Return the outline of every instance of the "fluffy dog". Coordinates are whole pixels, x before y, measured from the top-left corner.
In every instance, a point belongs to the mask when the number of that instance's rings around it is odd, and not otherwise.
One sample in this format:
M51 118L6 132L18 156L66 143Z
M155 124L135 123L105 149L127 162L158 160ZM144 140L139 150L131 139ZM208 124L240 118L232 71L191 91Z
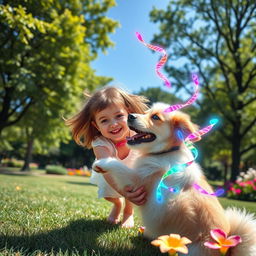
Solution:
M156 190L163 174L173 166L177 164L182 164L193 160L193 156L181 140L176 135L179 130L185 138L190 133L196 132L197 126L192 123L189 116L179 111L168 113L162 111L168 107L166 104L157 103L145 114L130 114L128 117L128 124L131 129L138 133L132 137L128 138L128 144L132 150L138 150L139 155L133 169L128 168L115 158L108 158L95 161L93 165L93 170L103 173L110 172L118 185L121 189L127 185L131 185L135 188L144 185L148 193L147 202L143 205L139 207L145 229L145 236L151 239L154 239L161 235L173 233L179 234L190 239L192 243L189 247L189 256L219 256L219 250L208 249L204 246L204 242L212 240L210 236L210 230L218 228L226 232L228 236L233 235L239 235L242 239L242 243L233 248L229 248L229 255L236 256L256 256L256 221L253 215L234 209L224 210L215 196L205 195L197 191L192 185L196 183L209 192L213 192L211 187L207 182L199 165L194 162L183 171L177 172L169 176L164 180L169 187L178 186L180 190L179 193L173 193L167 190L163 191L163 202L160 204L156 198Z

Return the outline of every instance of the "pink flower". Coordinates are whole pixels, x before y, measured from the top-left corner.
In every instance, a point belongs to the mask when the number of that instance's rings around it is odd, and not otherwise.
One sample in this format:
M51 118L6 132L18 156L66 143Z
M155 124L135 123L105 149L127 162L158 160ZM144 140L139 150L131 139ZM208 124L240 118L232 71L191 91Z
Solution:
M214 229L212 230L211 231L211 237L218 243L210 242L205 242L204 245L209 248L214 249L219 249L221 253L221 255L226 255L227 252L230 247L234 247L240 243L242 242L242 240L240 236L233 236L227 237L227 235L223 230L219 229Z
M235 193L237 194L241 194L242 190L240 189L235 189Z
M144 232L145 231L145 227L144 226L140 226L138 230L140 232L138 233L142 235Z
M253 181L251 180L249 180L245 182L248 184L251 185L253 184Z

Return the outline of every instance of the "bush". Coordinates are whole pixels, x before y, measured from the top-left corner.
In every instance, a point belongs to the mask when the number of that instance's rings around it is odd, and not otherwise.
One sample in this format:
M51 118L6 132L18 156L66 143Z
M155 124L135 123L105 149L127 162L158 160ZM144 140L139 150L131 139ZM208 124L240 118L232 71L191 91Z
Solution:
M66 175L67 173L66 169L64 167L55 165L50 165L46 166L46 174L51 174L62 175Z
M34 170L38 169L38 164L36 163L30 163L29 166L31 170Z
M1 163L4 166L9 167L13 167L20 168L24 165L24 161L22 160L18 160L14 158L5 158L7 159L3 159Z
M24 161L23 160L19 160L14 158L6 158L2 160L1 165L5 167L9 167L22 168L24 164ZM38 164L36 163L30 163L29 165L32 170L38 169Z
M244 174L244 172L240 174L235 183L231 183L228 189L227 197L229 198L241 200L250 201L255 201L256 199L256 170L255 170L251 168L246 172Z

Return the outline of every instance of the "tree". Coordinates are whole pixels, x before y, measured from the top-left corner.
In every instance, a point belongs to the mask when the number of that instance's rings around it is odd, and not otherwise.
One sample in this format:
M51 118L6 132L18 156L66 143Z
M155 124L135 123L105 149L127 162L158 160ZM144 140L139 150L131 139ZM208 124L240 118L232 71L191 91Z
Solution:
M203 86L201 90L203 94L202 100L198 102L203 112L206 105L221 116L225 123L223 128L219 130L223 137L231 146L232 155L231 178L234 181L239 173L240 163L243 156L256 148L256 117L253 113L256 106L256 63L255 59L256 49L256 4L254 0L231 0L216 1L212 0L171 0L166 10L158 10L154 8L150 14L152 22L160 22L160 33L154 36L153 42L170 48L170 56L174 56L175 59L182 60L183 66L175 68L170 59L166 69L169 74L176 79L175 86L189 90L185 85L189 72L195 71L199 73L200 79Z
M96 1L87 1L83 0L79 1L40 1L30 0L32 1L2 1L3 5L0 5L0 19L1 31L0 38L1 50L0 72L1 76L0 83L0 132L5 128L18 122L35 102L42 101L46 99L51 103L55 98L62 99L67 103L71 101L73 95L81 92L81 87L92 89L95 84L95 75L89 64L96 56L96 50L99 48L104 50L113 44L108 37L108 33L114 31L117 23L105 17L104 14L110 7L114 5L114 0L109 0L101 1L97 5Z
M71 113L79 101L84 89L91 90L97 86L101 86L107 83L111 78L98 77L90 66L90 62L97 57L97 49L105 50L113 45L108 36L108 32L113 32L118 23L106 17L105 12L115 4L114 0L94 1L96 0L66 1L31 1L1 1L0 10L0 24L1 28L0 39L1 49L0 72L1 76L0 83L0 136L2 130L13 125L21 125L26 131L28 160L31 152L34 139L55 143L67 138L67 130L63 131L65 124L61 121L61 117Z
M148 98L149 99L149 103L152 105L153 103L160 102L166 103L171 105L172 104L179 102L181 102L182 101L173 95L169 93L162 90L161 88L157 87L154 87L146 89L142 89L137 93L144 96Z

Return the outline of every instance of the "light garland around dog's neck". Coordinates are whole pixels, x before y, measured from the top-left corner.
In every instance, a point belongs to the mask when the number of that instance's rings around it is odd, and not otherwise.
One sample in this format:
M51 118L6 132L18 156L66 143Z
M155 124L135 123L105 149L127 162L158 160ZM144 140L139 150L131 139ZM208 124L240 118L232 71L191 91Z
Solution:
M195 133L190 134L184 139L182 134L179 130L177 134L179 139L183 141L186 146L191 152L193 156L193 160L190 161L182 164L179 164L175 165L166 172L162 177L160 181L156 190L156 196L157 200L159 203L163 201L162 189L166 189L171 192L173 193L177 193L181 192L179 186L168 186L164 184L164 180L171 175L183 171L185 171L185 168L191 165L195 160L198 156L198 151L196 147L194 146L192 141L204 135L209 132L218 121L217 119L211 119L210 121L210 125L203 128ZM195 183L193 186L196 190L203 194L214 196L218 196L222 194L224 192L222 188L213 193L209 193L205 190Z

